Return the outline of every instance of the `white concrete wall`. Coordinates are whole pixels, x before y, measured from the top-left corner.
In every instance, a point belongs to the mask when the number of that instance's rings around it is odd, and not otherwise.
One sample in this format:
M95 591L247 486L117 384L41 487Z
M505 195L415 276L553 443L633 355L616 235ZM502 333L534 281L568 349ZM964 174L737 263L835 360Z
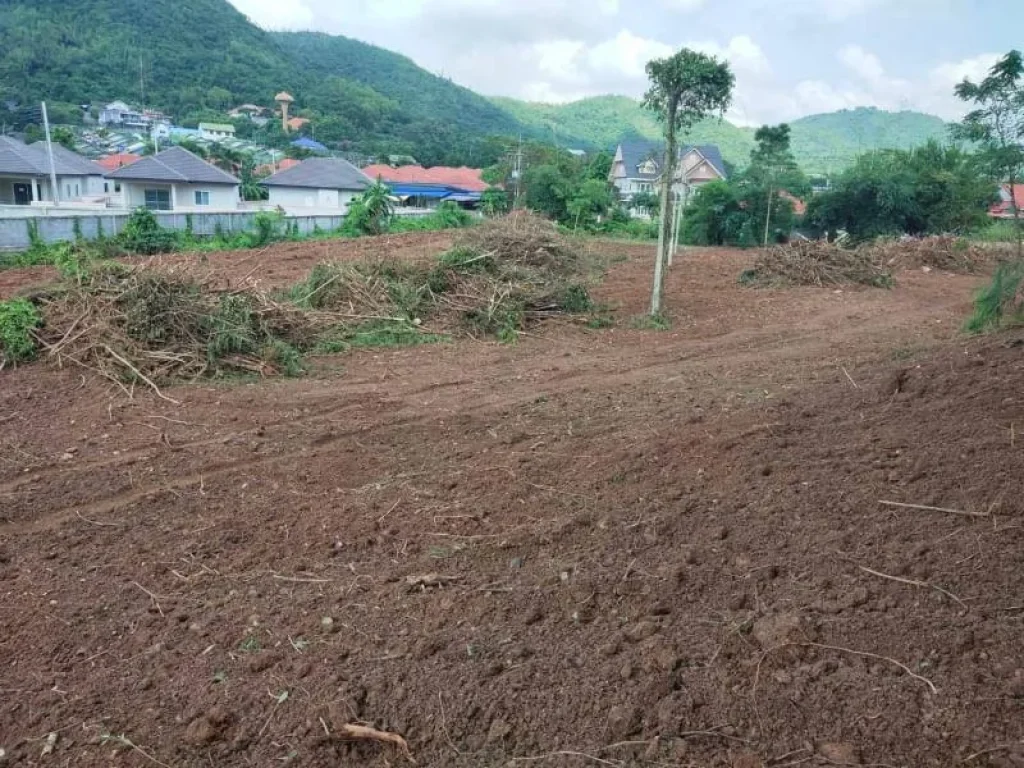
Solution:
M339 211L344 214L357 193L346 190L322 190L307 188L302 188L271 186L269 190L269 203L273 206L279 206L289 213L294 212L298 214L315 210L320 211Z

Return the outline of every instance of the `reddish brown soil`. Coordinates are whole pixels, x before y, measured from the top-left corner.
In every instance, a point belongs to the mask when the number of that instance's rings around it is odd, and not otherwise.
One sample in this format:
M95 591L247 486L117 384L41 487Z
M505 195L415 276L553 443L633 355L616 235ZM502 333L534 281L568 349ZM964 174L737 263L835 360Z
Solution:
M514 346L478 342L362 353L331 359L308 379L183 385L166 391L180 406L139 391L132 402L97 380L36 365L0 374L0 744L12 766L139 766L402 765L392 746L339 744L333 737L345 723L362 722L405 735L419 766L760 765L1024 766L1024 530L1021 519L1024 459L1024 349L1013 335L973 342L956 335L977 279L935 273L902 274L895 290L748 290L735 283L749 256L726 251L690 252L670 275L666 302L677 314L670 332L631 330L628 320L645 306L651 249L608 245L634 257L611 270L600 297L616 306L617 328L593 332L567 322L543 326ZM288 280L324 256L296 249L276 267ZM985 517L884 506L880 500L939 506Z
M203 254L188 253L147 257L134 257L123 259L127 264L192 264L227 283L253 282L262 287L277 287L302 280L317 263L325 261L359 260L370 258L391 258L415 261L434 256L451 246L455 234L449 231L414 233L362 238L354 240L332 239L312 242L282 243L255 250L237 250ZM0 300L53 281L57 276L54 267L37 266L23 268L0 270Z

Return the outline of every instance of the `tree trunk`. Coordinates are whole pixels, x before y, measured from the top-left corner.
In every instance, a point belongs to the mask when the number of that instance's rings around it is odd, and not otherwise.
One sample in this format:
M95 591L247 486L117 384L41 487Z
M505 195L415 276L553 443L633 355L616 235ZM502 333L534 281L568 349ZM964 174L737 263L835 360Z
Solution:
M1016 241L1016 250L1018 262L1024 260L1024 230L1022 230L1022 223L1019 206L1016 197L1016 179L1012 178L1009 184L1010 188L1010 197L1014 218Z
M670 214L670 194L676 169L676 128L675 124L678 105L670 102L666 116L666 150L662 174L658 249L656 255L654 279L650 312L652 316L660 314L665 270L669 243L672 230L673 218Z

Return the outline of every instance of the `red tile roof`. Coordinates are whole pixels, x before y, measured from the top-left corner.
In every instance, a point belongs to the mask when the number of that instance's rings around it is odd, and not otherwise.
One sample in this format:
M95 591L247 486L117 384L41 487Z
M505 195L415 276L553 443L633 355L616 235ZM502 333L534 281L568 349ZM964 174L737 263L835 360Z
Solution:
M287 124L291 130L299 130L310 122L308 119L300 117L293 117L288 120Z
M779 196L783 199L788 201L792 204L794 214L803 216L806 213L807 207L805 202L786 190L781 190Z
M127 153L121 154L114 154L100 159L96 162L107 171L113 171L131 164L142 158L138 155Z
M1005 184L1000 187L1002 192L1000 201L993 205L990 209L990 216L1001 218L1013 218L1013 213L1010 195L1010 184ZM1024 184L1016 184L1014 187L1014 196L1018 210L1024 212Z
M258 175L271 174L281 171L287 170L300 164L301 161L291 158L284 158L276 164L265 164L256 167L255 171Z
M429 169L411 165L396 167L380 164L367 166L362 172L375 181L378 177L387 182L410 184L437 184L455 187L473 192L482 192L491 186L482 180L482 170L465 167L456 168L437 166Z

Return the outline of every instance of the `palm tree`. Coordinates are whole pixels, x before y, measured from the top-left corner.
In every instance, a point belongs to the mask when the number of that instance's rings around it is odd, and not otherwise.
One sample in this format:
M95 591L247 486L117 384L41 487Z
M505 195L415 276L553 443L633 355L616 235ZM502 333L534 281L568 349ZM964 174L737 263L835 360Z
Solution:
M362 202L366 212L369 226L373 234L380 234L384 232L394 214L394 211L389 189L378 176L378 180L363 193Z

